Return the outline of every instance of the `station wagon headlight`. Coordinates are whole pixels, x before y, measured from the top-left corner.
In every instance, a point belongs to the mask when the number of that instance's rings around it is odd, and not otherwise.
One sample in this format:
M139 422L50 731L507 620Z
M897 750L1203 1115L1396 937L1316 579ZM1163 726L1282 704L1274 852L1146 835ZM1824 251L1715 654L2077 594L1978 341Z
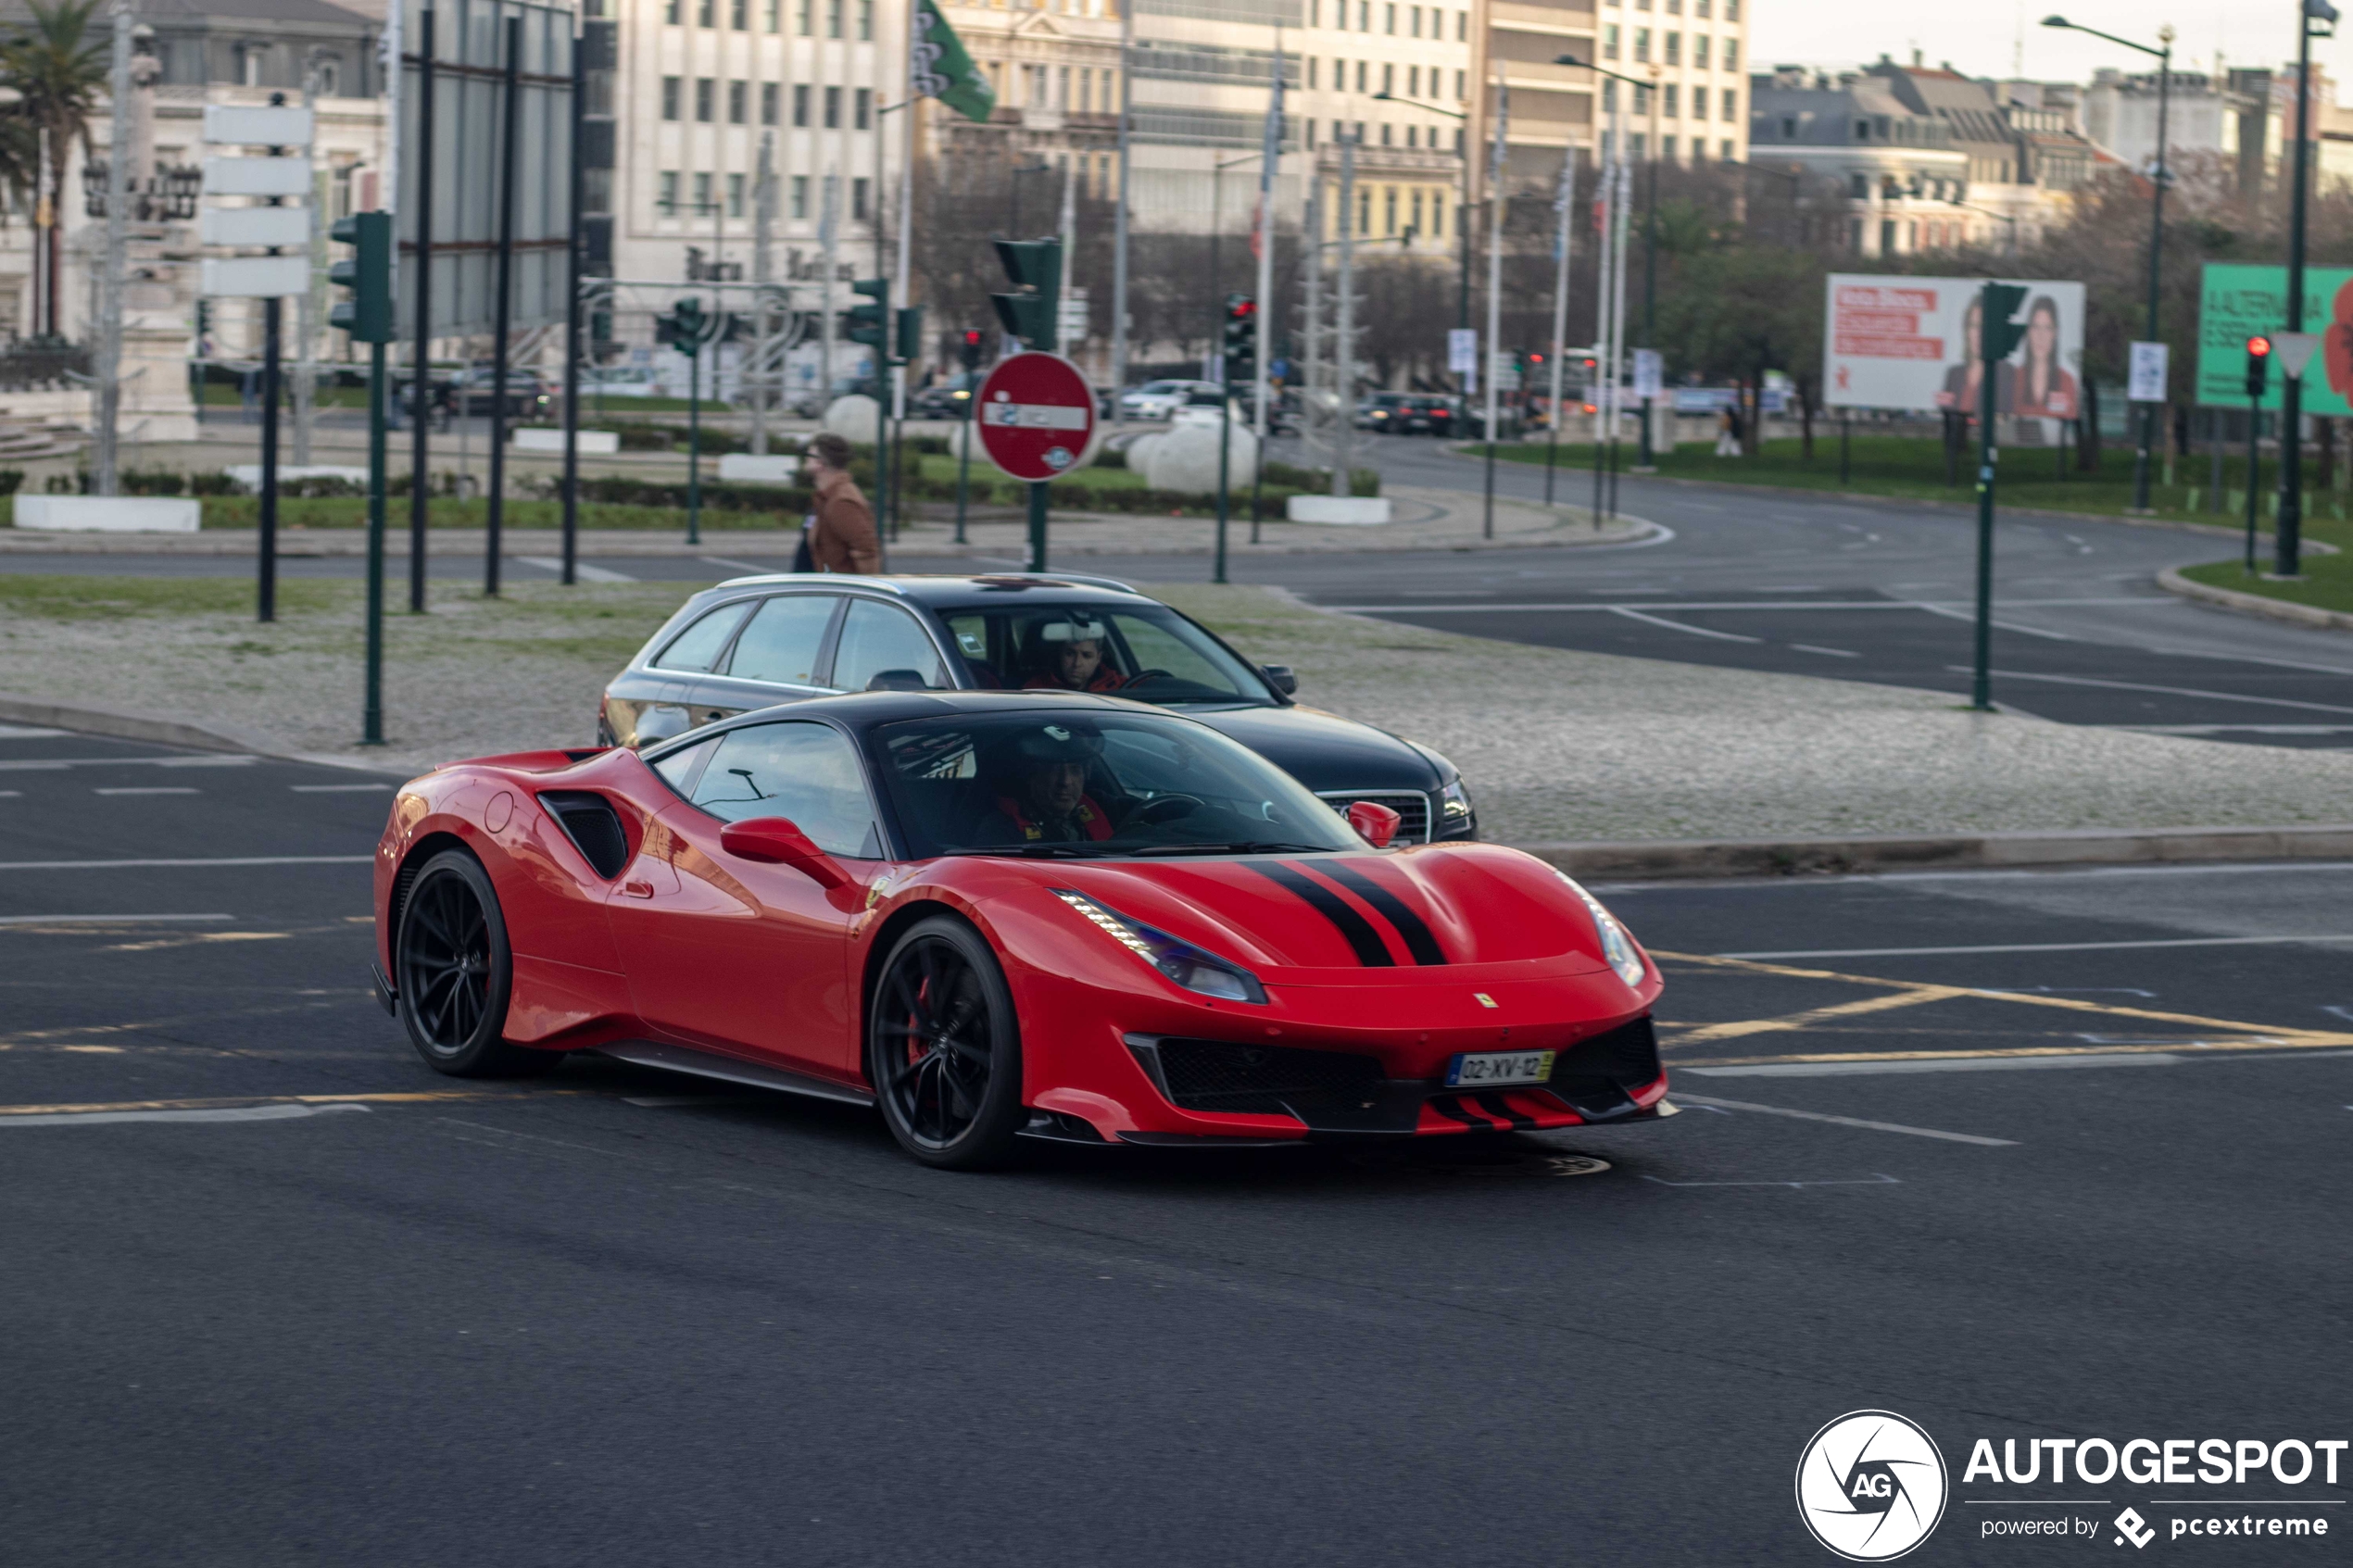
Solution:
M1595 923L1605 960L1619 979L1630 987L1638 987L1645 977L1645 964L1629 935L1610 911L1578 883L1564 872L1557 872L1584 904Z
M1224 999L1264 1005L1268 999L1257 977L1240 967L1152 927L1125 916L1075 890L1055 889L1055 895L1130 951L1180 987Z
M1441 836L1464 826L1471 819L1473 809L1465 783L1458 777L1438 792L1441 827L1441 833L1432 836Z

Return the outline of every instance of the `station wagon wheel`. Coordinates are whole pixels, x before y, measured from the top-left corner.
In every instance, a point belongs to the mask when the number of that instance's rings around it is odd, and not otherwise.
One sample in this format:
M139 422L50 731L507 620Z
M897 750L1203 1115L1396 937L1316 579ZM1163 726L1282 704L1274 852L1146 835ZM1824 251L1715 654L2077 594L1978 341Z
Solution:
M396 917L395 960L401 1017L412 1045L434 1069L456 1076L520 1076L544 1072L560 1062L562 1053L512 1046L501 1035L512 982L512 960L502 913L489 876L473 856L459 848L434 855L409 884Z
M996 960L978 933L962 920L939 915L910 928L894 947L882 969L869 1010L868 1071L887 1123L906 1152L926 1164L951 1169L975 1169L1000 1162L1011 1152L1021 1118L1018 1031L1012 999Z

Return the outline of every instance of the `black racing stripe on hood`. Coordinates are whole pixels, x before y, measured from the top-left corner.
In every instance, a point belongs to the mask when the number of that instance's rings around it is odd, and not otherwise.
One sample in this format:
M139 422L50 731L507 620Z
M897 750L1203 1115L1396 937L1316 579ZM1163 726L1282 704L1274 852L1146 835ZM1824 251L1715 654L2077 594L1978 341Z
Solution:
M1395 967L1393 959L1373 925L1328 887L1310 878L1293 865L1278 864L1253 864L1253 868L1305 901L1335 926L1348 942L1362 965Z
M1319 869L1328 877L1349 889L1390 921L1398 931L1416 965L1444 965L1448 960L1427 922L1392 892L1354 869L1337 861L1320 863Z

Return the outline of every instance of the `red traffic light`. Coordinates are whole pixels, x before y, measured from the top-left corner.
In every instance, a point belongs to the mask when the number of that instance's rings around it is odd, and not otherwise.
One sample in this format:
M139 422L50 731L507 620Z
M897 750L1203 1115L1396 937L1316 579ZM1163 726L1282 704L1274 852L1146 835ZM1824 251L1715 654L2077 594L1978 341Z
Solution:
M2249 337L2246 343L2246 351L2250 357L2259 358L2269 356L2272 349L2272 342L2266 336L2257 335Z
M1249 320L1255 315L1255 302L1247 298L1230 302L1227 307L1227 316L1229 320Z
M982 331L969 329L962 332L962 343L967 346L979 346L983 340Z

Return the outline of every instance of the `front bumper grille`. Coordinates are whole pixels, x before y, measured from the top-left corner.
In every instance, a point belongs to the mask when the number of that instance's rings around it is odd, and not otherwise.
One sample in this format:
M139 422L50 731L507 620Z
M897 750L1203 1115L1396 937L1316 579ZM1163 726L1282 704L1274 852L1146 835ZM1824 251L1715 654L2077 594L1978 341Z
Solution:
M1382 1082L1382 1069L1377 1058L1360 1054L1175 1037L1130 1035L1126 1041L1166 1098L1180 1109L1226 1113L1296 1114L1295 1104L1315 1105L1364 1093Z
M1344 815L1349 806L1358 801L1371 801L1397 811L1402 819L1392 843L1403 845L1428 843L1430 836L1431 809L1429 796L1418 791L1327 791L1317 793L1338 813Z
M1653 1022L1647 1015L1590 1038L1557 1053L1553 1073L1544 1086L1591 1122L1619 1118L1637 1110L1632 1093L1658 1080L1662 1071Z

